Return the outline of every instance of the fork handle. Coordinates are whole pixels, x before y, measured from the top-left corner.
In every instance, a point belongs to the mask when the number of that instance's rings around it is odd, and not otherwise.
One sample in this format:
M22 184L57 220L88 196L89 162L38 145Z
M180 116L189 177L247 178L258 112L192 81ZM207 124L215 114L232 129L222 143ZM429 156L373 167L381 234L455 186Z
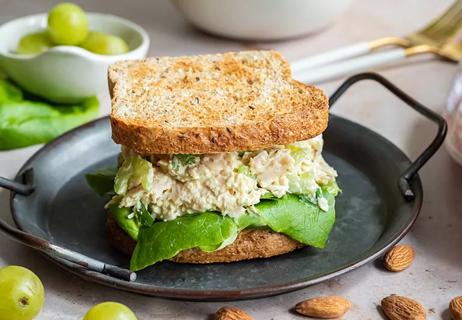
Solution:
M315 68L335 62L347 59L369 53L372 49L369 42L362 42L352 45L346 46L323 53L313 56L308 57L295 61L291 63L291 68L294 73L298 73L304 70Z
M307 70L302 73L294 75L294 78L299 81L307 83L314 83L321 82L347 75L354 72L367 70L369 68L375 67L398 61L403 60L407 57L406 49L399 48L388 51L370 54L366 56L360 57L353 59L328 65L323 67Z

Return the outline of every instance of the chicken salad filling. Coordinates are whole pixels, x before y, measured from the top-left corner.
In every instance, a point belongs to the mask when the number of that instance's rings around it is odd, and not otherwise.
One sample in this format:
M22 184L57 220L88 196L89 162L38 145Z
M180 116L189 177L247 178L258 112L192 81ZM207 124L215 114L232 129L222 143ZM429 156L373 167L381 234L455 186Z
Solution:
M321 154L323 145L322 135L311 139L265 150L199 155L152 155L144 158L127 148L122 149L119 168L115 180L115 195L108 205L115 203L120 207L133 207L138 208L143 204L155 220L169 221L183 215L208 211L218 212L226 216L236 218L245 213L255 211L254 205L266 198L280 198L288 194L298 194L313 198L324 212L329 210L328 203L320 193L321 188L335 185L336 171L326 163Z

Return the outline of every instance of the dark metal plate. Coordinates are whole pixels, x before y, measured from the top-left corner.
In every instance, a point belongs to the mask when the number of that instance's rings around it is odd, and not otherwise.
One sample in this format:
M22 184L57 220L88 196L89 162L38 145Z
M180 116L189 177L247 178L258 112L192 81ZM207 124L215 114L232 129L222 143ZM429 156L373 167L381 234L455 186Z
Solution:
M417 217L422 201L422 188L418 175L413 179L412 185L417 197L411 201L405 201L398 187L398 179L411 162L400 150L383 137L364 127L342 118L332 115L328 129L325 134L325 157L339 172L338 182L343 190L336 204L337 220L326 250L307 248L285 255L268 259L247 261L227 264L197 265L178 264L167 262L158 264L139 272L136 282L127 282L99 273L90 271L68 262L52 258L56 263L86 279L125 290L156 296L201 300L219 300L263 297L297 289L332 278L357 267L379 256L406 233ZM13 216L20 229L102 261L121 266L128 266L128 258L118 253L110 247L105 234L105 215L103 209L104 201L89 189L84 178L86 172L115 164L116 158L120 148L112 142L109 119L103 118L70 132L46 146L28 161L20 173L29 168L34 168L35 191L29 196L15 195L12 199Z

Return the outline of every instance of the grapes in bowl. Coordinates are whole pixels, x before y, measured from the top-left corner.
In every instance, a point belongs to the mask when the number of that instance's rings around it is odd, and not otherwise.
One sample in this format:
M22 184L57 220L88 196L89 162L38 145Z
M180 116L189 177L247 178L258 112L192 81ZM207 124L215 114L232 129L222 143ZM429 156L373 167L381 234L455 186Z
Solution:
M69 3L65 3L72 6L64 11L64 19L62 9L54 12L60 5L51 10L49 14L41 14L19 18L6 23L0 26L0 66L7 74L11 78L25 89L37 95L56 102L71 103L76 102L93 95L107 92L107 69L108 65L119 60L136 59L145 57L149 47L149 38L145 30L137 24L122 18L107 14L79 12L78 7ZM70 28L76 32L69 32Z

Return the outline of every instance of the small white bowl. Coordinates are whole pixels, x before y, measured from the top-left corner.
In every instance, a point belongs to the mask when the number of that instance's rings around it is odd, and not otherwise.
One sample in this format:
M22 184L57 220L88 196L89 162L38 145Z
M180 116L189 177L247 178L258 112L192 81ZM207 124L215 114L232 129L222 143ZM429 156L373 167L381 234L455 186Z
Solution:
M17 54L15 50L20 39L24 35L46 29L47 23L47 14L41 14L24 17L13 20L0 26L0 65L9 76L25 89L35 94L57 102L74 102L93 95L107 91L107 69L109 64L119 60L137 59L145 57L149 47L149 38L145 30L137 24L116 16L97 13L87 13L90 30L106 32L123 38L128 44L130 51L120 55L103 55L95 54L79 47L73 46L56 46L38 54L28 55Z
M171 0L181 13L193 24L200 29L220 36L250 40L278 40L295 37L320 30L332 22L349 7L352 0L218 0Z

